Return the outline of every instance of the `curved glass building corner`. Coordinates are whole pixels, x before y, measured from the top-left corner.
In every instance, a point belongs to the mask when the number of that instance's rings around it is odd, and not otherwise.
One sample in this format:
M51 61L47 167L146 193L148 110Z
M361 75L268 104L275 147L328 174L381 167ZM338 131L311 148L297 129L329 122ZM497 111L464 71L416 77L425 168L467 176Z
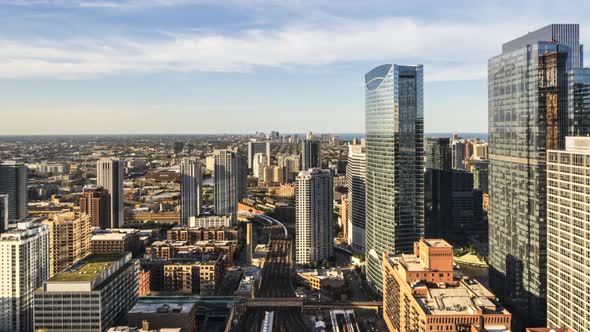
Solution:
M423 124L423 65L398 65L386 64L374 68L365 75L366 141L367 162L366 187L366 249L368 269L367 274L368 281L377 291L382 292L382 261L384 252L404 253L413 252L413 243L423 236L424 226Z

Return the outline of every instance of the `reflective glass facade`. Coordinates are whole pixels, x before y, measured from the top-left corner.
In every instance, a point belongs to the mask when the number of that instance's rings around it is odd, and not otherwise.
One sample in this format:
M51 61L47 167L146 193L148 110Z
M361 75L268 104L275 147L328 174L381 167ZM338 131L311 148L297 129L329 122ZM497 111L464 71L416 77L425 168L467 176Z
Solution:
M581 47L578 41L578 25L551 25L504 44L503 53L489 60L488 71L489 173L489 246L490 284L495 294L504 299L514 312L529 321L529 326L541 326L545 323L546 283L546 150L562 147L570 125L568 119L568 71L571 66L581 66Z
M384 252L401 253L412 252L414 242L424 235L424 195L423 90L423 65L404 66L387 64L378 66L365 75L367 177L366 206L366 247L368 266L367 278L370 284L378 291L382 292L382 261Z

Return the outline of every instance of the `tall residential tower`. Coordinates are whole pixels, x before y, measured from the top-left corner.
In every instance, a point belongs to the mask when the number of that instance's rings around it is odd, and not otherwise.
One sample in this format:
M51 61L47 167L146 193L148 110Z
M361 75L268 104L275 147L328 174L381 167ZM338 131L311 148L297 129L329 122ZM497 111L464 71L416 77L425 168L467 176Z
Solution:
M423 111L423 65L404 65L384 64L373 69L365 75L367 170L366 215L366 248L368 264L367 278L369 282L377 291L381 292L383 275L382 261L384 252L409 253L413 251L413 244L424 235L424 159L423 128L424 124Z
M200 161L194 157L186 157L182 159L180 167L181 183L181 220L180 224L184 226L188 226L190 217L200 215L202 199L202 170Z
M28 174L27 167L21 163L13 161L6 161L4 162L0 162L0 194L8 195L8 218L9 222L14 223L27 216L27 194Z
M123 225L124 221L123 183L124 177L123 167L124 161L118 158L101 158L97 163L97 185L101 186L108 191L110 198L110 215L109 219L110 223L109 228L117 228Z

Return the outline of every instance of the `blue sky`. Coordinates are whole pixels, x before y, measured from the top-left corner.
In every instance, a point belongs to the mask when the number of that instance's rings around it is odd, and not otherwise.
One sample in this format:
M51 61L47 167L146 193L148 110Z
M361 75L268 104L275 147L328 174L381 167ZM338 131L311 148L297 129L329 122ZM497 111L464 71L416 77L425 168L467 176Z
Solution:
M283 132L364 132L364 73L381 63L425 64L425 127L427 132L487 132L487 59L499 53L502 43L550 23L580 23L582 43L590 44L590 1L567 1L567 5L554 1L450 1L320 0L316 1L212 0L89 0L21 0L0 2L0 135L27 134L206 133L246 133L275 130Z

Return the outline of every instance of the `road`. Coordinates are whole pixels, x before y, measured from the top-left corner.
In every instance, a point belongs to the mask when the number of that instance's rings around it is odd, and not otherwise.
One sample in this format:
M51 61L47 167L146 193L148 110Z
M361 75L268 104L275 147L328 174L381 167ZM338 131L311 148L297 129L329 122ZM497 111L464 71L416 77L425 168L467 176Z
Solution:
M289 239L285 239L280 228L275 229L272 225L267 231L271 234L271 238L267 260L263 268L261 284L259 289L256 294L256 298L296 298L291 278L292 274L292 241ZM259 332L264 316L265 311L275 311L274 318L273 331L287 332L288 331L304 331L309 330L305 323L300 309L280 308L248 308L244 315L239 319L240 323L234 331Z

